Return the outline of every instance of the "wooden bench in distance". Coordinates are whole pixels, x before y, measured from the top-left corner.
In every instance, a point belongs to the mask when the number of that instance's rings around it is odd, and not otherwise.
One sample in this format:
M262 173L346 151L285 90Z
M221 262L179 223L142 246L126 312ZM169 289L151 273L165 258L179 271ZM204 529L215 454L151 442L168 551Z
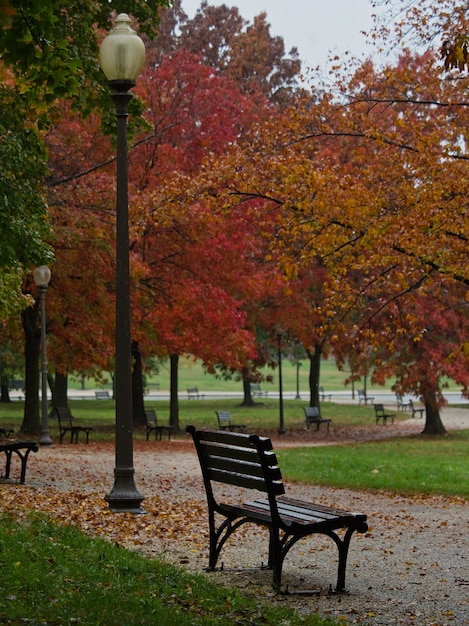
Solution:
M110 400L111 398L109 391L105 390L97 390L96 392L95 390L95 395L96 399L105 400Z
M89 444L89 433L94 430L92 427L85 427L75 424L74 419L69 408L67 407L54 407L52 414L56 416L59 424L60 438L60 443L62 443L66 433L70 432L70 443L78 443L78 437L81 431L86 434L86 444Z
M420 414L419 417L421 419L425 410L424 408L415 408L412 400L409 400L409 404L412 414L412 418L415 418L416 414Z
M383 422L383 424L387 424L387 419L391 419L393 424L396 416L395 414L386 412L383 404L374 404L376 422L377 424L381 418Z
M192 387L194 388L187 388L188 399L202 399L204 398L204 394L200 394L198 388L196 387Z
M159 425L158 420L156 413L154 409L145 409L144 412L146 423L146 439L148 442L151 432L155 431L155 440L162 441L162 435L163 431L167 431L168 435L168 441L171 440L171 434L173 430L173 426L167 425Z
M325 392L323 387L321 385L319 388L319 396L322 402L326 400L326 397L330 402L332 399L332 394L327 393Z
M331 419L325 419L321 418L320 413L318 407L304 407L305 416L306 420L306 427L309 431L313 423L317 426L318 431L322 422L327 424L327 430L329 430Z
M247 425L241 424L233 424L231 414L229 411L216 411L218 422L219 428L222 430L226 430L233 431L237 430L244 431Z
M280 469L270 439L249 434L197 429L189 425L186 430L192 436L199 459L207 498L209 519L209 571L215 570L222 549L226 541L236 529L245 523L251 523L266 527L269 531L268 565L273 571L273 588L280 593L283 562L289 551L298 540L313 534L323 534L329 536L337 545L339 556L335 592L346 592L345 579L347 555L351 538L355 531L363 533L367 531L366 515L328 507L285 497L285 490ZM213 488L211 483L222 483L239 487L242 494L247 489L265 493L266 497L245 503L241 499L234 501L230 490L230 503L223 501L222 490ZM346 529L342 537L336 530ZM225 519L220 522L216 517L216 513Z
M251 396L256 397L267 397L268 395L268 391L263 391L258 383L250 383Z
M397 410L406 411L410 408L410 402L412 401L406 401L401 394L396 393L397 409Z
M27 462L30 452L38 452L38 444L34 441L13 441L11 442L0 442L0 452L4 452L6 456L6 465L4 474L2 478L7 480L10 479L11 463L12 456L14 452L19 458L21 462L20 483L23 484L25 483L26 470Z
M374 401L374 397L367 396L366 392L364 389L360 389L357 393L358 393L359 404L360 404L364 403L365 405L369 402L373 402Z

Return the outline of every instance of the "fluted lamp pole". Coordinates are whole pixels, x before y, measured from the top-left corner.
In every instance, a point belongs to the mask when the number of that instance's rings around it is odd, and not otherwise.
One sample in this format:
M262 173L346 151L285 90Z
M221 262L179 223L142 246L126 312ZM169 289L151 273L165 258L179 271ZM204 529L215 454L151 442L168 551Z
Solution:
M51 277L51 270L46 266L40 266L33 269L33 275L34 281L39 290L40 296L41 337L41 432L39 440L39 445L51 445L53 443L48 430L47 382L47 376L48 372L47 367L46 338L46 320L45 297Z
M128 174L127 129L128 105L132 97L129 91L136 83L136 79L142 70L145 59L145 48L141 39L130 26L130 17L123 12L117 16L114 28L103 41L100 48L100 65L109 82L112 92L111 96L115 104L117 123L117 191L116 214L116 314L115 381L116 421L114 485L105 498L112 512L144 513L141 504L144 498L136 488L134 480L133 454L131 364L131 325L128 207Z

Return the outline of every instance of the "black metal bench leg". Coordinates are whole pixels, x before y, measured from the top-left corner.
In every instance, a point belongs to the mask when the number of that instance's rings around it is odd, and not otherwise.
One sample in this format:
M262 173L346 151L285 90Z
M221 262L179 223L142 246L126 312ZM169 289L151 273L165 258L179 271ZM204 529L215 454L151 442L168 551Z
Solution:
M5 479L9 479L10 475L11 463L11 459L12 451L7 450L6 452L5 450L6 458L5 474L4 477Z

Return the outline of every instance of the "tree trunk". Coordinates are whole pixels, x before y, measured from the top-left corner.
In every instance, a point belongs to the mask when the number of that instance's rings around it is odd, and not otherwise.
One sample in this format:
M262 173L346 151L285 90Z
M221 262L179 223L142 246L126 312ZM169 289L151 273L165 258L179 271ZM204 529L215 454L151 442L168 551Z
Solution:
M179 420L179 411L178 388L178 369L179 355L175 354L170 356L170 416L169 423L176 431L180 431Z
M423 394L423 399L425 407L426 420L424 429L422 434L429 435L443 435L447 433L441 420L439 408L436 399L436 395L434 390L425 390Z
M239 406L251 407L257 405L252 396L251 389L250 371L247 367L242 370L243 394L243 400Z
M322 351L322 345L316 345L314 351L306 350L310 362L309 383L310 389L310 406L320 408L319 397L320 370Z
M144 398L143 375L142 360L138 342L136 341L132 341L132 358L133 362L132 373L132 414L133 424L137 426L145 426L146 423L144 413Z
M52 385L49 378L49 386L51 390L52 398L52 407L68 407L68 372L60 373L56 371L54 380Z
M23 422L21 428L21 432L28 434L35 435L40 433L41 427L39 413L40 404L39 399L39 370L40 348L40 327L39 322L38 301L33 307L29 307L22 312L22 321L25 338L25 398Z
M11 400L9 393L9 386L8 384L9 378L6 374L1 376L0 387L0 402L4 403L8 403L12 401Z

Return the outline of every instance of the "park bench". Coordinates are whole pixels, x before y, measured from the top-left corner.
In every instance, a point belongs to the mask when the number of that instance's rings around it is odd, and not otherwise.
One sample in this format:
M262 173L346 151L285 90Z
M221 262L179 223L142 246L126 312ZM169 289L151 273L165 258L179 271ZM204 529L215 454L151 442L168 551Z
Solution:
M383 424L387 424L387 419L391 419L393 424L396 416L395 414L391 413L387 413L385 409L383 404L374 404L376 422L377 424L381 418L383 422Z
M19 392L21 393L17 396L19 400L23 399L25 392L25 381L21 379L12 379L8 381L8 389L10 390L14 390Z
M410 408L411 401L405 401L402 395L396 393L397 409L397 410L406 411Z
M326 393L323 387L321 385L319 388L319 396L322 402L326 400L326 397L330 402L332 398L332 394Z
M415 408L412 400L409 400L409 404L412 414L412 418L416 418L415 417L416 414L420 414L418 418L422 419L425 409L423 408Z
M268 395L268 391L263 391L258 383L250 383L250 387L251 395L254 397L267 397Z
M96 399L103 400L109 400L111 399L109 391L105 390L97 390L96 392L95 390L95 395Z
M359 404L360 406L363 402L365 405L369 402L373 403L372 402L374 401L374 397L367 396L366 391L367 390L361 389L360 388L357 392L358 394Z
M60 443L62 443L66 433L70 432L70 443L78 443L78 437L81 431L86 434L86 444L88 444L90 432L94 430L92 427L83 427L74 423L74 419L69 408L67 407L54 407L51 415L57 417L59 426L60 436Z
M226 541L238 527L246 523L251 523L269 528L268 567L273 570L273 588L280 593L283 562L289 551L300 539L317 533L329 536L338 547L338 570L335 592L345 592L345 579L347 555L351 538L355 531L362 533L367 531L366 515L341 510L285 497L285 490L280 469L270 439L253 434L235 433L223 431L199 430L189 425L186 430L193 438L200 464L207 498L209 521L209 571L214 571L221 551ZM225 490L213 487L212 482L240 487L240 495L246 493L246 489L264 493L264 497L259 498L260 494L252 496L259 499L244 503L241 498L236 501L230 491L229 501L222 500ZM345 529L344 535L337 533L338 529ZM221 522L216 514L224 518Z
M204 398L204 394L200 394L198 388L196 387L192 387L194 388L187 388L188 399L202 399Z
M14 452L19 457L21 464L20 483L23 484L25 483L27 461L31 451L38 452L38 444L34 441L16 441L14 442L0 442L0 452L4 452L6 456L6 462L5 471L2 478L6 480L10 479L11 463L12 456Z
M247 425L241 424L233 424L231 414L229 411L216 411L218 422L219 428L222 430L227 430L232 431L237 430L244 431Z
M154 409L144 409L144 413L146 422L146 439L148 442L151 432L155 431L155 440L161 441L162 437L163 431L167 431L168 435L168 440L171 440L171 434L173 430L173 426L167 425L159 425L158 420L156 413Z
M309 431L313 423L318 427L315 429L319 430L321 423L327 423L327 430L329 430L331 419L325 419L321 417L320 412L318 407L313 407L307 406L309 407L304 407L305 416L306 420L306 427Z

